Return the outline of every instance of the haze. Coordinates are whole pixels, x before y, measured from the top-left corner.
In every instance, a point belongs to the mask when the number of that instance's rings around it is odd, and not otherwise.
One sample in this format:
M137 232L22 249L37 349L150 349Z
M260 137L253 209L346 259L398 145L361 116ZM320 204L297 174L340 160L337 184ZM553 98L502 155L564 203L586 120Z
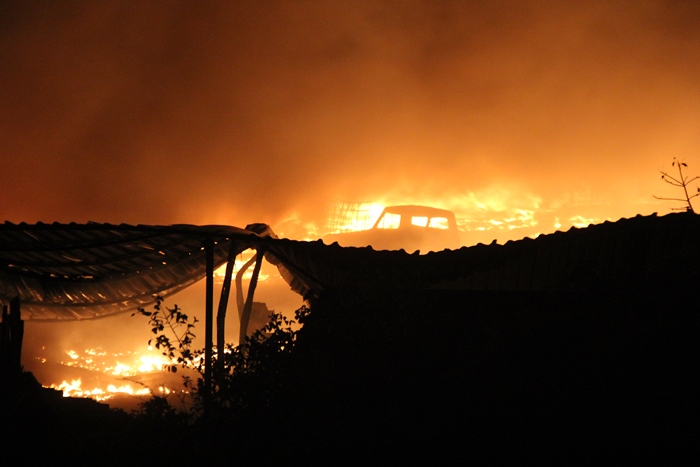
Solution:
M700 173L700 59L700 3L693 1L486 1L294 1L214 2L58 2L24 1L4 2L0 16L0 132L1 149L0 220L15 222L95 222L159 224L175 223L244 225L264 221L280 234L303 239L322 233L328 203L334 200L425 204L455 210L466 243L500 241L652 212L667 213L675 205L652 197L676 195L660 181L659 169L668 169L674 156L687 162L692 173ZM149 329L138 335L115 332L134 322L121 318L78 328L28 326L26 347L43 345L60 334L63 351L93 336L112 335L118 345L144 345Z
M0 212L5 220L16 222L215 223L242 226L256 221L278 226L290 220L321 226L327 199L394 203L415 202L451 208L463 219L503 219L521 210L543 213L563 207L594 206L597 220L668 210L668 203L655 203L651 195L667 195L657 173L676 157L699 169L700 88L697 81L700 64L700 5L691 1L590 2L550 2L374 1L110 2L5 2L0 20L0 135L4 176L0 188Z

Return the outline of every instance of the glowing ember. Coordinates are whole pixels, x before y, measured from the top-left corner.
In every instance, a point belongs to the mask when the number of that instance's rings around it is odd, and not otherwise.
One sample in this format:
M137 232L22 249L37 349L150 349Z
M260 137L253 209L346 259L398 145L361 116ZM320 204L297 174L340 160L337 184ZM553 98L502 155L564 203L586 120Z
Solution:
M61 391L64 397L85 397L94 399L102 402L111 400L117 395L140 396L150 396L155 390L161 395L167 395L177 392L185 392L163 384L145 384L142 380L156 381L158 375L163 373L165 367L176 362L167 359L149 346L147 353L132 352L118 353L109 353L100 348L84 350L82 353L75 350L64 351L70 360L60 362L61 365L88 371L97 376L92 383L85 383L83 379L79 377L46 386ZM129 378L129 383L123 383L111 381L114 376L124 379ZM46 363L46 358L36 358L42 363Z
M82 383L81 379L77 379L70 382L64 381L57 385L50 385L51 388L59 390L63 392L63 397L82 397L91 398L100 401L107 401L111 399L117 394L125 394L139 396L146 396L152 394L149 388L143 388L135 390L129 385L118 386L111 384L104 389L100 388L86 389L82 388ZM170 389L161 388L161 393L165 392L170 393Z
M133 376L139 373L143 373L155 371L161 371L165 366L173 363L149 348L149 351L153 351L153 355L140 355L136 352L114 353L110 355L101 349L88 349L84 351L82 355L74 350L69 350L65 352L72 360L60 363L67 366L77 367L118 376Z

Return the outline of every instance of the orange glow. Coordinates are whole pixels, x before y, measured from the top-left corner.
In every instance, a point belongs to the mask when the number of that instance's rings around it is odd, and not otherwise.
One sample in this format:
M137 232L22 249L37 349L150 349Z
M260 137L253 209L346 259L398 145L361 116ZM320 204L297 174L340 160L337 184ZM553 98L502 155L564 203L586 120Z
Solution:
M117 376L131 376L141 373L153 371L160 371L165 366L173 363L164 358L163 356L154 352L152 348L147 349L153 354L147 355L141 355L137 352L132 352L109 354L103 350L99 349L86 349L82 354L74 350L69 350L64 353L70 357L71 361L61 362L61 364L68 366L81 368L111 374Z
M569 220L572 226L579 228L584 228L592 224L596 223L597 219L595 218L586 218L580 215L578 215L570 218Z
M411 219L411 224L417 226L422 227L426 227L428 223L428 218L423 216L413 216Z
M367 230L373 227L379 217L384 209L384 205L379 203L352 203L336 202L331 208L327 221L327 233L336 233Z
M66 366L90 371L90 375L98 375L88 388L80 377L56 383L51 383L48 387L62 391L64 397L87 397L103 402L111 401L116 395L145 396L152 394L152 388L138 382L139 378L163 372L164 367L175 362L168 360L151 348L142 354L138 352L115 353L110 354L101 349L88 349L82 352L71 350L64 352L71 359L60 363ZM159 384L156 390L161 394L170 394L178 391L171 387ZM115 376L121 379L130 378L130 382L116 382L109 378ZM46 359L39 359L42 363L46 363Z
M698 10L692 2L523 2L516 10L488 2L332 2L245 2L220 2L197 11L197 24L207 25L206 35L196 27L181 27L193 17L189 2L152 2L139 15L128 15L108 2L83 2L67 15L61 2L45 2L41 10L19 1L2 32L3 60L0 115L4 181L0 185L3 219L13 222L101 222L154 225L267 223L279 236L311 242L331 233L371 229L385 205L418 204L454 211L462 245L502 243L639 214L667 213L675 203L654 201L653 195L675 196L657 173L675 157L688 161L692 175L700 173L700 111ZM120 328L79 337L41 329L48 338L60 341L50 358L37 357L38 366L60 365L67 388L84 369L112 377L133 378L163 367L156 351L137 351L147 339L132 332L145 324L121 322ZM360 216L339 216L328 226L327 201L336 199L357 200ZM263 291L279 278L276 268L263 265L257 299L268 301ZM120 340L124 353L78 351L110 339ZM24 354L46 342L26 332ZM236 259L234 275L255 252L246 251ZM201 312L201 293L192 302L186 311ZM223 283L224 266L215 272L216 285ZM74 323L76 336L91 324ZM399 227L386 217L380 228ZM282 304L281 293L269 298Z
M387 213L382 219L377 228L384 229L398 229L400 224L401 216L397 214Z
M250 249L241 253L235 260L233 272L234 279L236 275L246 263L249 260L256 256L256 251ZM223 284L226 271L226 263L214 271L214 277L215 283L219 285ZM267 272L267 267L264 272L261 268L258 278L259 282L270 280L271 274ZM243 281L249 281L252 276L254 267L251 266L243 273Z
M331 213L327 221L328 233L335 233L364 230L372 228L385 206L412 204L428 206L450 210L455 214L463 246L470 246L480 242L487 243L496 240L501 243L511 240L518 240L526 237L535 238L540 235L575 227L580 228L609 219L618 220L608 203L593 196L587 191L576 191L557 200L546 203L540 195L525 189L516 187L505 188L499 185L495 185L481 192L471 191L441 197L412 195L403 197L399 191L385 193L381 202L365 203L347 203L343 208ZM381 229L395 229L399 227L400 216L386 213L376 226ZM430 219L430 228L447 228L446 220L441 223L440 219ZM428 219L415 217L410 220L413 225L425 227ZM308 231L300 239L315 239L312 232Z
M89 389L83 388L81 379L75 379L70 382L64 381L57 385L52 384L49 387L63 392L63 397L80 397L91 398L100 401L108 401L118 394L125 394L137 396L146 396L152 394L148 388L142 388L134 390L129 384L118 386L112 384L108 385L105 389L101 388L95 388ZM171 389L166 389L169 393Z
M449 220L443 217L435 217L430 219L430 221L429 228L433 228L438 229L445 230L449 228Z

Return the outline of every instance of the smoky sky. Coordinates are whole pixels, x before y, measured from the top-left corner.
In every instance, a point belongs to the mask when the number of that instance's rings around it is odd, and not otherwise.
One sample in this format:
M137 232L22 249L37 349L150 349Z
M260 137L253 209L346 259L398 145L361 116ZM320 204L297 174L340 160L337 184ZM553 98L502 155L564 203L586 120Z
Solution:
M293 216L318 221L325 200L428 199L465 199L466 194L508 190L516 197L534 195L550 203L582 185L614 203L632 203L656 194L659 169L676 157L700 164L700 27L700 4L692 1L371 1L292 1L183 2L40 2L3 2L0 18L0 135L3 177L0 183L0 217L13 222L218 223L242 226L254 222L278 223Z

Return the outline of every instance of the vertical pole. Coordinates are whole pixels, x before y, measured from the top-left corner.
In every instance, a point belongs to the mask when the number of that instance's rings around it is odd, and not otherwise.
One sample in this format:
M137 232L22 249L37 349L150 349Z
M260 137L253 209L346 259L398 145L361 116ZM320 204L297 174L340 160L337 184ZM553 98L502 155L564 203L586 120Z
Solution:
M21 318L19 297L15 297L10 302L9 313L7 305L3 305L2 314L2 322L0 322L0 373L14 377L22 373L21 356L24 327L24 323Z
M241 267L237 273L236 278L236 299L237 307L239 318L239 323L242 318L244 313L244 306L245 302L243 296L243 291L242 278L244 274L248 269L256 260L256 256L253 256ZM243 344L245 342L239 342L239 344Z
M212 374L213 318L213 292L214 280L213 276L214 270L214 241L210 238L204 239L204 245L206 257L206 283L205 322L205 367L204 382L205 400L209 400L212 391Z
M225 337L225 321L230 292L233 269L235 262L235 240L231 239L229 247L226 270L219 303L217 318L217 359L215 379L221 378L225 370L224 359Z
M12 332L11 338L12 346L12 357L13 361L11 362L14 371L18 374L20 374L22 370L21 359L24 328L24 323L21 317L19 297L14 297L10 303L10 309Z
M10 339L11 331L11 326L10 326L8 309L7 305L3 305L2 314L2 320L0 323L0 371L3 375L11 373L9 371L11 359L11 343Z
M241 321L239 339L239 343L245 343L247 338L247 330L252 310L254 295L258 280L260 270L264 256L264 251L260 245L257 246L256 261L253 273L249 284L247 298L244 307L243 313L241 317Z

